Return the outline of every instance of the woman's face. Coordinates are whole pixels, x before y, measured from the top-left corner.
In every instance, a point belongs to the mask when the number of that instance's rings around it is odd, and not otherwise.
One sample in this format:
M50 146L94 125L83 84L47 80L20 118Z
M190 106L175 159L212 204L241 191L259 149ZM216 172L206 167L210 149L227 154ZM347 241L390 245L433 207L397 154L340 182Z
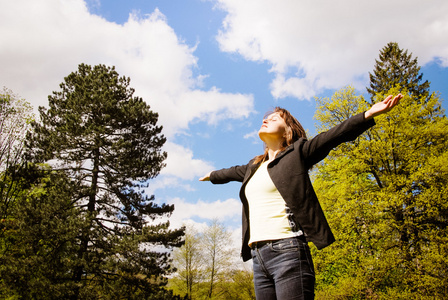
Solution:
M264 119L261 127L258 133L260 138L265 142L267 142L266 138L271 140L275 139L279 141L283 140L285 137L286 128L287 126L283 118L277 113L272 113Z

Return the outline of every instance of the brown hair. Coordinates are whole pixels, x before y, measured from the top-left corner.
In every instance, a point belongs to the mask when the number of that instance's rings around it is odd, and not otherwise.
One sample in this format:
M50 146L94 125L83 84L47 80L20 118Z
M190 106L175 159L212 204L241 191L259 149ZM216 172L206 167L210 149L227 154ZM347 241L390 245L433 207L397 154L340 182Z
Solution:
M283 142L282 149L283 150L288 146L292 144L300 138L306 138L306 133L299 121L293 116L291 114L288 110L279 107L275 107L273 111L266 113L264 118L265 118L274 113L278 113L281 118L285 121L286 125L286 129L285 138ZM255 157L254 164L265 161L268 156L268 149L265 144L265 149L264 154Z

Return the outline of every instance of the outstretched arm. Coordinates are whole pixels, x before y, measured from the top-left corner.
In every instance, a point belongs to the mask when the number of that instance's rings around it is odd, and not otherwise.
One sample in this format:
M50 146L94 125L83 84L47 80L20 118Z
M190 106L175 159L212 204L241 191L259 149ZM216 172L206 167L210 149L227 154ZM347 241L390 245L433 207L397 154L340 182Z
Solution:
M399 94L394 97L390 95L384 99L384 100L373 105L369 110L365 112L365 116L364 114L366 120L371 119L374 117L387 112L391 110L394 106L398 104L399 100L403 98L403 94Z
M219 170L215 170L208 173L199 179L201 181L210 181L214 184L222 184L227 183L232 181L243 182L247 169L249 165L238 165L228 168L221 169Z

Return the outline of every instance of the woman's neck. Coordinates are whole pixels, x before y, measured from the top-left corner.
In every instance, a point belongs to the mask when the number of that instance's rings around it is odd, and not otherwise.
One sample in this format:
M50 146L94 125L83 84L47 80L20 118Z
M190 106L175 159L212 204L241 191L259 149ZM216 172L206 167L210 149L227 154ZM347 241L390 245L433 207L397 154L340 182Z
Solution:
M284 148L284 139L281 139L275 136L274 137L269 135L263 135L265 136L261 137L262 141L264 142L267 149L267 153L268 155L267 159L270 161L274 159L278 153L279 152Z
M267 145L268 151L268 160L271 161L273 160L283 147L281 143L277 143L277 144L272 145Z

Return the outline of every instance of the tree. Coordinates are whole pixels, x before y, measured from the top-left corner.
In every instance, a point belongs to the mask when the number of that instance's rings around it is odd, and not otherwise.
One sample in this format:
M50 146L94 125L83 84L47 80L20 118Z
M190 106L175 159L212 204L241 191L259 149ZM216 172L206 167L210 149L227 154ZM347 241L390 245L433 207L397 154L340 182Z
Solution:
M0 92L0 172L5 171L10 166L18 165L21 161L21 157L23 149L25 136L30 127L30 123L33 119L32 108L30 104L23 99L21 99L10 90L3 88L2 94Z
M207 271L209 280L209 286L207 295L210 299L216 292L215 286L216 286L217 277L221 275L225 270L229 271L232 265L228 263L237 255L234 255L234 249L231 245L231 234L226 229L224 225L215 220L213 220L210 226L208 226L203 235L204 250L205 250L204 256L207 267Z
M174 249L173 254L173 262L177 270L176 275L176 279L171 281L177 288L176 290L183 294L185 294L187 299L191 300L195 291L194 288L202 279L203 275L203 256L200 235L192 224L186 228L186 232L183 246L179 248Z
M442 299L448 295L448 245L448 169L446 163L448 156L448 121L442 109L439 97L434 93L427 98L426 93L416 94L408 93L404 85L399 88L405 96L397 107L387 114L376 118L377 125L351 143L346 143L333 150L323 163L314 170L314 185L337 239L337 243L322 251L313 250L317 274L317 298L376 298L385 299L434 298ZM361 96L357 96L351 87L335 93L332 99L317 99L318 106L315 117L321 124L319 131L325 130L349 116L365 111L370 104ZM388 94L397 94L400 90L393 88L382 94L377 93L376 98L382 98Z
M369 73L370 79L370 88L366 88L372 99L377 93L382 93L398 86L407 88L408 92L417 99L422 99L426 100L429 96L429 91L430 83L427 81L420 83L423 78L423 74L420 73L420 66L418 65L417 58L412 59L412 54L408 54L407 50L400 49L397 43L390 42L380 51L379 60L376 60L376 62L373 73Z
M18 170L22 162L24 142L26 134L30 128L30 123L33 119L32 108L28 102L20 98L8 89L4 88L0 95L0 200L0 219L5 219L8 215L8 211L11 207L18 192L16 179ZM4 184L9 181L8 185Z
M38 162L50 162L54 168L66 171L77 187L72 199L79 210L91 220L88 227L79 234L78 264L74 269L72 279L80 286L73 298L88 298L99 293L131 298L132 293L148 296L157 292L166 282L165 275L171 273L169 251L159 251L157 246L169 249L181 245L182 229L171 230L168 222L157 222L162 216L169 216L174 209L173 205L158 205L154 203L154 196L145 196L144 189L148 184L148 180L157 176L167 155L160 150L166 139L161 133L162 127L156 125L158 116L141 98L133 96L135 90L129 87L130 79L119 76L114 67L99 65L92 67L81 63L77 71L68 75L60 85L61 90L49 95L49 108L39 107L41 122L32 122L34 132L27 137L28 158Z
M61 299L71 295L76 286L74 282L70 280L71 272L76 262L77 245L73 243L79 232L80 228L84 227L86 222L79 210L74 207L71 197L73 188L70 184L70 179L61 171L53 171L47 166L40 166L29 164L19 170L16 182L21 192L16 195L16 203L10 210L9 217L1 220L0 255L0 299L16 299L15 296L21 299Z
M213 220L210 224L205 227L203 231L199 232L191 225L187 228L187 232L185 238L185 244L180 248L174 250L174 261L177 271L173 279L170 280L171 286L174 290L186 295L188 299L201 299L205 298L216 299L240 299L234 297L234 291L236 287L243 287L245 291L238 291L242 294L253 295L253 281L249 279L251 287L247 288L247 274L241 270L237 269L236 264L232 263L233 258L237 258L231 240L231 235L223 224L219 223L217 220Z
M222 288L222 295L216 299L248 300L256 300L253 279L253 270L241 269L234 269L226 272L225 276L228 280L224 280L221 284Z

